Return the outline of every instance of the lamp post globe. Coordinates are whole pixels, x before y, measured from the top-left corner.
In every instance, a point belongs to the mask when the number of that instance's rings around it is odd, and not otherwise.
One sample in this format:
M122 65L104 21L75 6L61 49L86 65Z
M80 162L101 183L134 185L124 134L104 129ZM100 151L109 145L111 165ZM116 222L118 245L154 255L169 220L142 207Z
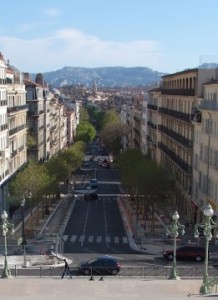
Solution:
M210 204L206 204L203 210L204 215L207 217L212 217L214 213L212 206Z
M172 214L172 219L175 221L179 220L180 217L177 211L174 211L173 216Z
M2 224L0 225L1 233L4 238L4 258L5 256L4 263L4 267L1 278L12 278L10 268L9 270L7 259L7 236L14 233L14 224L11 223L7 220L8 216L7 212L4 210L1 214Z
M4 220L8 218L8 215L6 211L4 210L1 215L1 219Z

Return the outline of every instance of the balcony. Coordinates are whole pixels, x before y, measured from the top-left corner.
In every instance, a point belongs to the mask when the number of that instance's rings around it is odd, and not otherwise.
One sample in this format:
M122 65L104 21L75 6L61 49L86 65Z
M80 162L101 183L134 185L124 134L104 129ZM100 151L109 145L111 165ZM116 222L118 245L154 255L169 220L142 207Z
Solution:
M26 105L15 106L11 107L7 107L7 112L10 113L11 113L22 110L28 110L28 105L24 104Z
M42 126L39 126L38 130L40 131L44 129L44 125L40 125Z
M17 150L13 150L15 151L12 151L11 156L11 158L15 157L17 154Z
M195 96L195 89L161 89L161 93L167 95L174 95L189 96Z
M140 118L136 116L134 116L134 120L137 122L141 122Z
M183 146L187 148L192 149L193 145L193 141L172 130L162 125L158 125L158 130L162 132L168 136L173 139L177 142Z
M26 129L26 125L22 125L20 126L9 130L9 136L10 136L24 129Z
M3 131L7 129L8 127L8 125L6 124L2 124L4 125L0 125L0 130Z
M190 165L186 162L172 150L166 146L166 145L161 142L159 142L158 145L159 148L181 169L185 172L189 174L192 174L192 166Z
M191 121L191 115L186 113L181 112L166 108L162 107L161 106L158 110L159 112L172 117L177 119L181 119L183 121L190 123Z
M147 108L153 110L157 110L157 105L149 104L148 102L147 107Z
M133 129L136 134L139 135L140 135L140 130L139 130L136 128Z
M147 121L147 125L154 129L157 129L157 125L150 121Z

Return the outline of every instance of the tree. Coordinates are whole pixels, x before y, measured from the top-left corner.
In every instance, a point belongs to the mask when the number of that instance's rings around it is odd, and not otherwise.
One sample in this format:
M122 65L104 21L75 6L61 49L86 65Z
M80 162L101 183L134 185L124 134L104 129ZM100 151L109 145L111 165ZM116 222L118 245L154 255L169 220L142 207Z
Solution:
M152 211L152 219L154 225L154 213L155 209L160 208L164 206L168 206L172 201L172 196L174 192L174 182L167 172L159 166L153 161L145 158L140 152L139 150L131 149L133 150L128 150L122 154L117 158L116 162L121 173L121 176L127 190L137 202L137 209L138 207L138 202L141 194L141 199L144 212L148 212L150 207ZM152 227L154 231L154 226L152 226Z
M46 164L46 169L47 169L49 174L55 176L55 180L58 187L59 183L59 182L64 181L70 176L71 171L71 167L64 158L64 157L60 155L56 157L52 157Z
M75 139L76 141L80 140L86 142L84 143L88 143L92 141L96 135L96 131L93 125L90 123L86 121L82 121L77 127L76 131L76 135Z
M89 114L86 108L82 107L80 110L80 121L89 121L90 119Z
M16 176L11 182L9 186L10 197L9 200L20 204L23 197L25 197L27 192L31 190L32 197L30 198L26 198L27 204L33 204L38 202L40 198L43 193L43 191L51 179L44 165L34 162L30 162L26 167L25 169L19 172Z
M60 158L61 156L71 168L71 172L74 171L80 166L85 153L86 145L85 143L81 141L77 141L77 142L67 149L63 151L60 154Z
M104 144L113 154L117 154L120 152L121 146L121 139L125 131L125 127L121 122L115 121L117 122L111 122L106 124L103 129L100 133L100 137Z
M129 149L123 153L118 155L116 158L114 163L117 165L121 175L123 183L124 183L125 187L130 194L135 193L136 188L138 184L137 179L138 181L137 170L137 166L139 163L139 166L144 159L144 157L139 149Z
M105 126L110 123L110 124L113 123L119 122L120 120L115 110L107 110L104 114L102 118L101 119L100 124L100 128L103 129L104 129Z
M100 131L100 127L101 121L105 114L105 111L101 110L95 106L93 105L88 105L87 107L87 111L90 117L91 123L95 125L96 130Z

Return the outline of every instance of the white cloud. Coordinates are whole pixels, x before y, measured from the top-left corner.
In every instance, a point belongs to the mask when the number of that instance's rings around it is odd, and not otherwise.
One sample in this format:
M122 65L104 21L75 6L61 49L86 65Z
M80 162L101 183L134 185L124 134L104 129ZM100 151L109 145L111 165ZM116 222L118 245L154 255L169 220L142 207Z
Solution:
M33 22L31 23L24 23L22 24L17 27L17 31L23 33L23 32L27 32L35 30L40 24L39 22Z
M61 11L55 8L48 8L44 10L43 13L48 16L51 17L56 17L60 15L61 13Z
M22 71L27 72L44 72L58 69L67 66L101 67L102 66L124 66L128 67L135 66L147 66L156 70L162 61L162 55L159 43L155 41L145 41L119 42L107 41L101 40L95 36L87 35L75 29L70 28L57 31L48 36L37 39L26 40L13 37L0 36L0 48L5 58L10 60L11 64L17 67Z

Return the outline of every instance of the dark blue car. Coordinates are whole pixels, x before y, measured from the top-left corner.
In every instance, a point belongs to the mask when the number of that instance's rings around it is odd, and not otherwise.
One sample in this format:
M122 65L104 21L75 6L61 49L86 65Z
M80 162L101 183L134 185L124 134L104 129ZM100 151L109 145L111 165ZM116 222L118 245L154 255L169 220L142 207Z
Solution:
M88 275L117 275L121 268L120 264L119 263L115 257L105 255L105 256L98 257L90 260L83 263L79 266L79 274Z

